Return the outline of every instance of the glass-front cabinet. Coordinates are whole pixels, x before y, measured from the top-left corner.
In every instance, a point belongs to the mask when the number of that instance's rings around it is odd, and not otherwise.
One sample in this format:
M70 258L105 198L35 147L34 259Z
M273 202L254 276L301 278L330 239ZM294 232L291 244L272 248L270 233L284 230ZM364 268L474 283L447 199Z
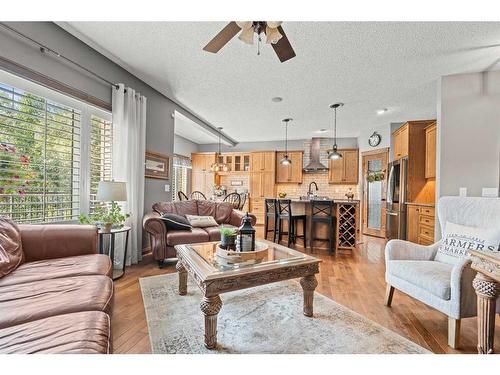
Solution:
M232 154L221 154L219 157L219 162L227 164L228 168L228 172L248 172L250 168L250 154L230 153Z

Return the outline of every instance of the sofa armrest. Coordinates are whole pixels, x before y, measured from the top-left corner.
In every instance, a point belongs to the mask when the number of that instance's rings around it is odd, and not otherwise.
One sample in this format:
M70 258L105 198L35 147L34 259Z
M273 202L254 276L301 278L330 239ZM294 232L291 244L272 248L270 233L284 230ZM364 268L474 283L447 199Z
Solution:
M96 254L98 238L96 226L90 225L62 224L44 224L40 225L20 224L19 227L21 235L22 246L26 262L90 254Z
M233 209L230 216L229 220L229 224L233 225L234 226L239 227L241 226L243 217L247 214L244 212L239 210ZM256 222L256 216L250 213L249 214L250 218L251 216L252 222L252 226L255 226Z
M386 262L393 260L433 260L436 252L439 246L439 242L429 246L420 245L407 241L394 239L389 241L386 245L385 250L385 258Z
M472 261L467 258L459 260L454 266L452 270L450 283L451 287L451 295L450 314L453 318L457 319L475 316L477 315L477 299L475 291L473 287L473 280L477 272L471 268Z
M149 234L151 250L153 254L154 260L162 260L166 258L167 254L167 249L166 238L167 230L164 222L160 218L160 214L156 212L148 212L143 219L143 227L145 231Z

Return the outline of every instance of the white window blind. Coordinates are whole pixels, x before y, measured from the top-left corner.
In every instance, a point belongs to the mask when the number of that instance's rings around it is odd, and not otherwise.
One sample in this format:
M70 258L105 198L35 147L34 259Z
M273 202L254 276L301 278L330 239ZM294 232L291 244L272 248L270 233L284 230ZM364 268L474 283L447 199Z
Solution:
M91 118L90 143L90 202L89 213L95 213L96 209L103 203L97 201L96 198L97 190L99 181L110 180L112 179L112 149L113 131L112 122L106 120L93 115Z
M181 191L189 196L189 180L191 172L192 164L190 159L186 157L178 155L174 155L173 160L172 186L171 190L172 192L172 200L174 201L178 200L177 192Z
M0 84L0 215L8 216L17 222L46 222L76 219L79 213L81 146L81 111L51 101L4 84Z

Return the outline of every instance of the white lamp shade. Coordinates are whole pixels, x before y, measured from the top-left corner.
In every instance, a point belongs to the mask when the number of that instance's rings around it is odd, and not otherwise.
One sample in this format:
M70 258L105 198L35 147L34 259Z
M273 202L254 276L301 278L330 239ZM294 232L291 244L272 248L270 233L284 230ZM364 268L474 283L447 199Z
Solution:
M127 201L127 191L125 182L105 181L99 181L96 200L101 201L107 201L105 202L114 201Z

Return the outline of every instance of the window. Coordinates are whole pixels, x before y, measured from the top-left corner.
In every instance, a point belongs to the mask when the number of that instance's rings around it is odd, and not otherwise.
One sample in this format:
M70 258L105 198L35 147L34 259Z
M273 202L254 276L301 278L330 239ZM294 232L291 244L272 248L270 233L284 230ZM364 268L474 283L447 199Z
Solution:
M90 198L89 213L95 213L96 208L101 204L96 199L97 190L99 181L112 179L112 123L96 116L92 116L91 119L90 144Z
M92 212L96 205L95 198L98 180L111 179L112 143L112 126L109 113L98 109L0 71L0 216L7 216L19 223L38 223L76 220L80 213Z
M172 200L175 201L179 199L177 194L180 190L187 195L189 195L189 181L191 177L191 160L186 157L178 155L174 155L173 160L172 186L171 190L172 194Z

